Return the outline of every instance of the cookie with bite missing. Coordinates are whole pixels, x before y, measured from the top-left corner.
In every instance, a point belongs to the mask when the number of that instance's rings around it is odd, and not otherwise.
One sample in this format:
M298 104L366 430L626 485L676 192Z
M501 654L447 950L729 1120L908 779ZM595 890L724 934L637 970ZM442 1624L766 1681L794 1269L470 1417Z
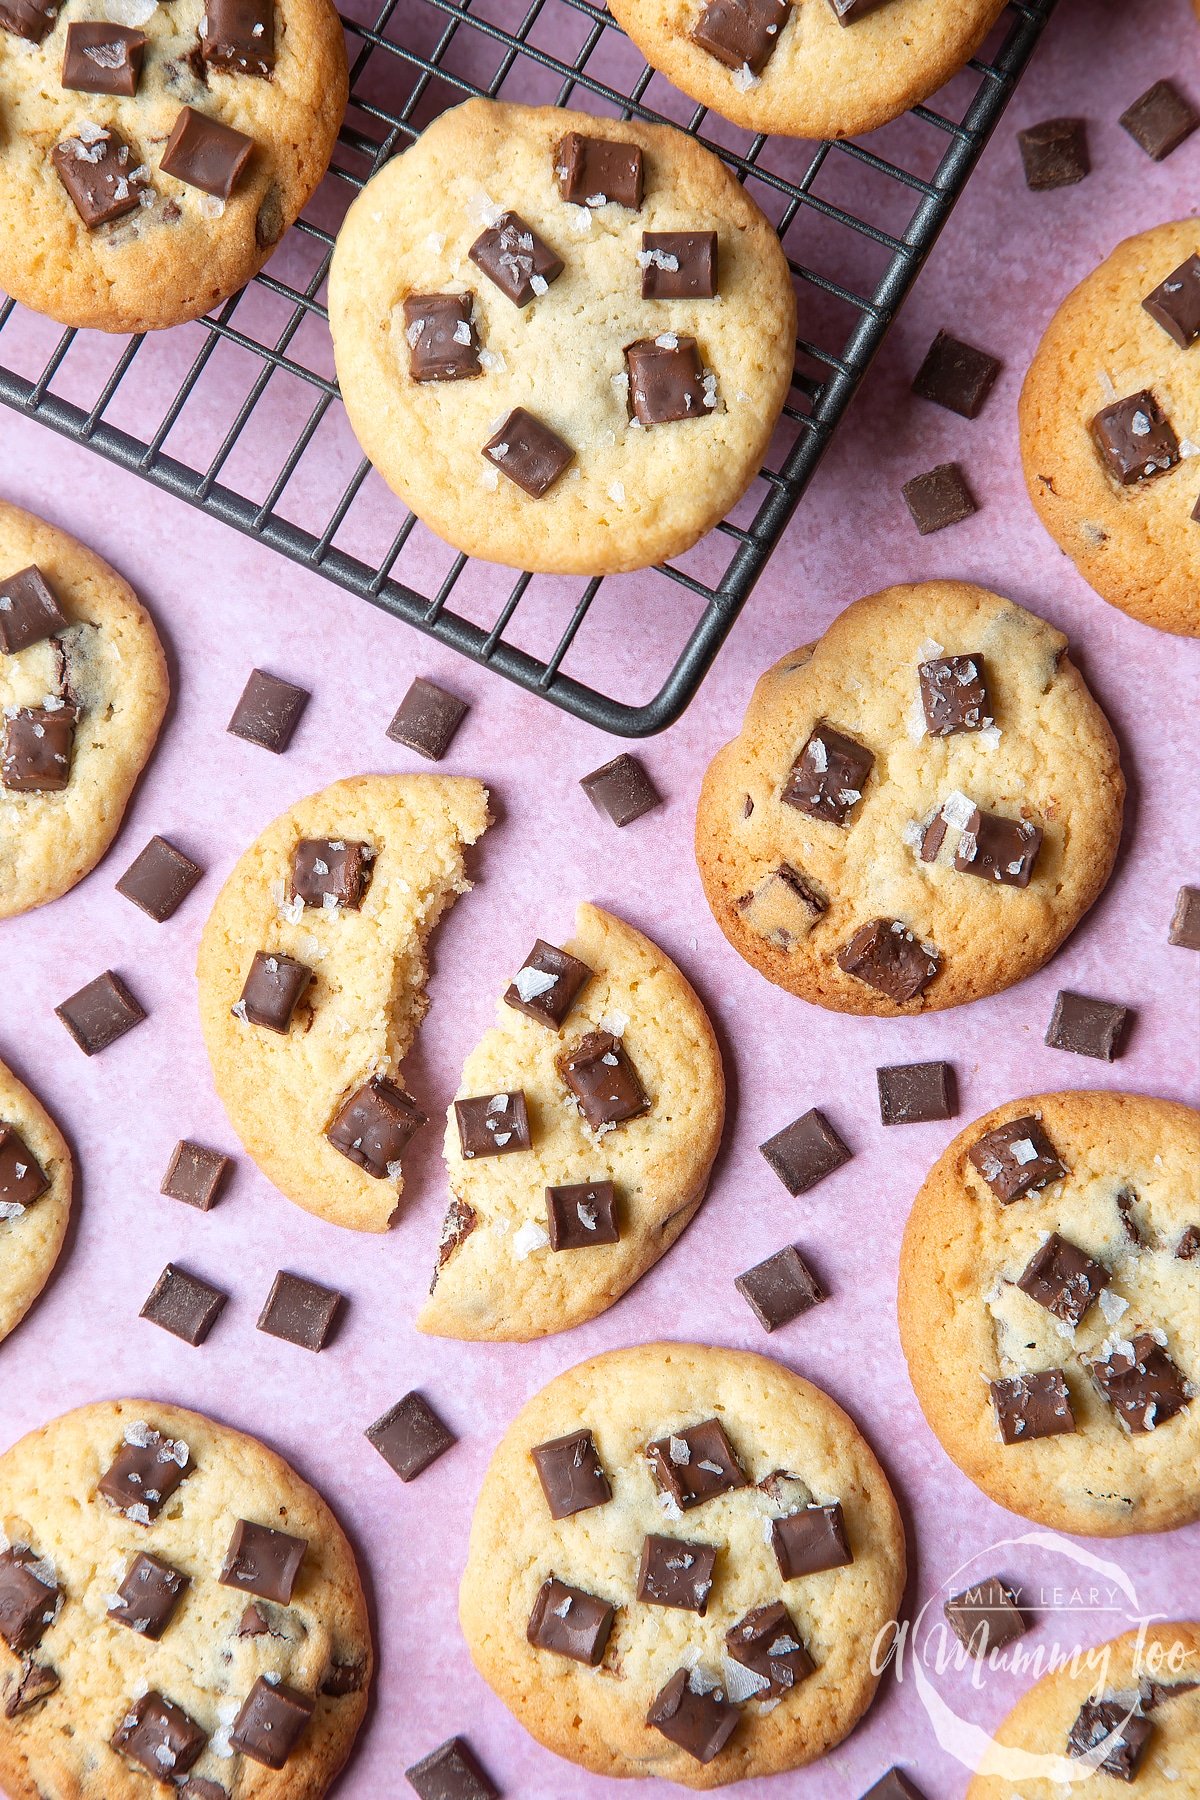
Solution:
M550 1750L592 1771L612 1776L657 1776L700 1790L804 1766L840 1743L868 1708L876 1687L871 1648L895 1617L905 1582L905 1534L886 1476L852 1420L824 1392L763 1356L690 1344L657 1343L601 1354L550 1381L519 1413L491 1459L476 1506L458 1602L461 1625L477 1668L526 1729Z
M1106 1536L1168 1530L1200 1517L1194 1472L1200 1452L1200 1188L1200 1114L1185 1106L1135 1095L1099 1091L1052 1094L1011 1101L968 1126L938 1160L914 1202L901 1249L898 1319L910 1376L932 1432L967 1476L1000 1505L1059 1531Z
M708 903L733 948L777 985L832 1010L888 1016L944 1009L999 991L1026 977L1052 955L1100 893L1112 868L1121 830L1124 784L1112 730L1070 656L1063 633L1009 600L968 583L933 581L885 590L848 606L818 642L786 656L760 679L737 738L717 753L704 778L696 820L696 855Z
M38 1099L0 1062L0 1342L8 1335L31 1308L48 1280L62 1248L69 1220L73 1185L73 1169L70 1151L61 1133Z
M726 1091L720 1051L702 1004L681 971L642 932L586 903L578 908L575 931L563 947L539 940L497 1005L497 1023L468 1056L448 1118L444 1146L452 1197L439 1244L431 1291L416 1322L423 1332L468 1339L530 1339L578 1325L609 1307L672 1246L701 1203L722 1133Z

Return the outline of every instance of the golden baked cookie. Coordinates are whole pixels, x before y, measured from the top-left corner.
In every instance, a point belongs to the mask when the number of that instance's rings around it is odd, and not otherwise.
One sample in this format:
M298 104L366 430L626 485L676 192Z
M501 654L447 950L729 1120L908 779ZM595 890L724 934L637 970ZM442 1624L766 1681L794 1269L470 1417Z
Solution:
M402 1192L401 1157L409 1139L427 1118L403 1088L401 1068L428 1005L426 943L439 918L468 886L464 854L489 825L486 790L475 779L421 775L351 777L297 802L266 828L237 862L217 898L200 940L197 966L201 1023L217 1090L235 1129L258 1166L291 1201L332 1222L360 1230L385 1231Z
M330 276L330 320L342 397L361 445L386 481L425 523L463 552L531 570L597 574L645 566L685 551L737 502L759 468L790 386L794 361L795 302L787 264L772 226L716 157L675 128L472 99L442 115L367 184L340 229Z
M1027 487L1043 524L1100 596L1144 623L1178 634L1200 635L1200 423L1200 225L1193 219L1158 226L1124 241L1065 298L1049 324L1025 378L1019 405L1021 451Z
M37 1098L0 1062L0 1342L15 1328L40 1294L54 1268L66 1234L72 1198L73 1174L71 1154L58 1128Z
M172 1792L180 1800L321 1800L346 1759L366 1709L373 1657L366 1606L352 1550L331 1510L282 1458L249 1436L176 1406L143 1399L83 1406L30 1433L0 1457L0 1785L11 1800L146 1800L147 1794Z
M890 1015L951 1007L1006 988L1043 965L1079 921L1109 878L1120 835L1124 790L1116 740L1056 629L1011 601L964 582L933 581L887 589L847 607L816 644L787 655L760 679L738 737L716 755L705 776L697 812L696 851L706 898L732 947L778 986L833 1010Z
M346 104L347 72L342 27L330 0L171 0L110 0L86 17L54 0L25 0L8 8L0 40L0 90L4 103L4 133L0 148L0 285L22 302L68 325L128 333L164 327L202 315L236 291L259 269L308 201L326 170Z
M61 530L16 507L0 502L0 919L60 897L91 871L113 843L134 785L153 748L166 709L169 687L165 658L153 624L127 583L94 553Z
M417 1320L419 1330L468 1339L530 1339L580 1324L613 1304L675 1241L700 1205L723 1131L725 1087L719 1048L701 1003L684 976L657 946L630 925L590 905L579 906L575 934L563 948L540 941L497 1007L498 1021L467 1059L447 1121L444 1149L451 1191L431 1292Z
M491 1459L474 1513L459 1605L461 1624L476 1667L528 1731L559 1756L611 1777L656 1775L697 1789L808 1765L843 1739L869 1706L877 1684L871 1650L895 1617L905 1583L905 1541L900 1516L883 1471L852 1421L827 1395L776 1363L755 1354L679 1343L660 1343L606 1352L557 1377L522 1408Z
M1182 1104L1095 1090L1013 1100L966 1127L938 1160L914 1202L901 1250L898 1310L900 1334L914 1388L931 1429L964 1473L996 1502L1034 1521L1073 1533L1108 1536L1168 1530L1200 1517L1200 1405L1200 1115Z

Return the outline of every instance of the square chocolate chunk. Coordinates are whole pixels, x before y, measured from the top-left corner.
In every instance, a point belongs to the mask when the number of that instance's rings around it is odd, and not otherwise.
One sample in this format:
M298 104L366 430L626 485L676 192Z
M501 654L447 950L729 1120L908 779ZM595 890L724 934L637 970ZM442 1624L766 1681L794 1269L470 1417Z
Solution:
M471 1160L529 1150L532 1144L524 1092L517 1091L467 1098L453 1102L461 1152L465 1159Z
M40 43L52 28L56 20L58 9L58 0L0 0L0 27L27 42Z
M669 1496L681 1511L690 1510L709 1499L746 1486L747 1482L732 1444L721 1422L714 1417L648 1444L646 1452L654 1479L661 1492Z
M789 16L788 0L708 0L691 33L694 42L727 67L736 71L746 67L752 75L760 75L770 59Z
M794 1246L788 1245L735 1278L735 1286L750 1306L764 1329L769 1333L791 1322L822 1301L826 1296L819 1283Z
M1095 1772L1114 1776L1126 1782L1134 1781L1154 1729L1152 1721L1131 1710L1130 1705L1119 1699L1106 1701L1091 1697L1085 1702L1073 1723L1067 1738L1066 1751L1069 1756L1089 1759ZM1102 1755L1098 1753L1101 1745L1106 1745Z
M1120 1423L1133 1435L1151 1432L1178 1414L1189 1402L1188 1385L1181 1371L1152 1333L1139 1333L1128 1343L1118 1343L1109 1353L1086 1365L1097 1390L1112 1406Z
M643 155L640 147L631 142L571 132L563 137L556 146L553 159L554 172L562 198L569 203L595 208L612 202L636 211L641 207L644 189Z
M175 1264L168 1263L140 1311L141 1316L195 1347L203 1343L227 1301L226 1294L201 1278L193 1276Z
M270 1680L260 1674L231 1727L230 1742L234 1750L273 1770L282 1769L302 1736L315 1709L315 1699L279 1680Z
M580 785L596 810L620 829L661 804L661 798L642 763L629 753L624 753L579 780Z
M615 1614L612 1605L584 1591L565 1584L552 1575L543 1584L538 1593L527 1627L527 1640L537 1648L553 1652L593 1668L602 1662Z
M1029 1372L990 1382L989 1388L997 1422L1003 1442L1010 1446L1034 1440L1073 1432L1076 1428L1068 1389L1061 1368L1042 1372Z
M545 294L564 269L564 263L519 214L508 210L478 237L468 250L469 257L511 302L520 307Z
M575 451L547 425L523 408L518 407L512 411L482 449L483 456L517 486L533 498L539 498L551 488L574 459Z
M60 1688L60 1676L52 1669L25 1657L16 1672L9 1677L7 1694L4 1703L4 1717L11 1720L32 1710Z
M771 1543L783 1578L787 1580L851 1564L853 1560L840 1502L805 1506L771 1521Z
M593 973L592 969L579 959L539 938L503 996L506 1004L553 1030L561 1028L576 999Z
M641 339L626 345L625 352L630 416L642 426L648 427L702 417L716 407L716 379L703 371L696 338L665 332L652 339Z
M646 1723L702 1765L711 1762L727 1744L739 1722L739 1709L728 1701L722 1689L708 1687L695 1672L681 1667L655 1697L647 1713Z
M873 752L823 721L814 728L795 761L781 791L780 799L786 804L809 816L841 826L849 824L851 813L860 800L875 760Z
M887 0L828 0L839 22L844 26L849 26L876 10L879 6L885 4Z
M1031 191L1044 191L1079 183L1089 174L1090 168L1086 119L1063 117L1047 120L1017 133L1026 184Z
M465 1740L455 1737L447 1741L405 1771L406 1780L422 1800L499 1800L499 1790L486 1773Z
M1168 942L1174 946L1200 950L1200 887L1184 885L1179 889L1168 934Z
M222 1585L286 1606L290 1604L298 1575L308 1547L308 1540L240 1518L235 1526L218 1579Z
M283 1035L288 1034L295 1008L313 980L313 971L304 964L280 952L259 951L255 954L239 999L232 1010L244 1022Z
M125 1428L124 1439L109 1467L98 1483L97 1493L134 1522L147 1525L153 1521L193 1467L188 1447L183 1441L165 1438L144 1421L134 1421Z
M457 1439L425 1399L413 1390L367 1429L365 1435L401 1480L407 1482L415 1478L455 1444Z
M837 963L843 971L870 986L897 1005L903 1005L917 998L935 977L940 967L940 954L934 946L921 941L899 920L880 918L865 923L837 953Z
M588 1125L596 1132L648 1113L652 1105L621 1039L609 1031L590 1031L570 1049L560 1054L555 1065Z
M257 1329L313 1352L319 1352L328 1341L343 1298L340 1292L281 1270L276 1276L257 1323Z
M718 235L716 231L676 232L644 232L638 258L641 274L641 297L652 300L713 298L718 292Z
M0 768L0 784L11 792L61 792L67 788L70 778L77 712L74 707L6 709L4 716L4 740Z
M410 354L410 376L417 383L454 381L472 378L482 373L478 342L473 319L474 294L466 293L410 294L404 301L405 334Z
M614 1187L610 1180L546 1188L547 1226L552 1250L563 1251L617 1243L621 1238L616 1216Z
M650 1604L694 1612L704 1617L712 1587L717 1548L707 1544L649 1533L645 1538L639 1568L636 1592L638 1600Z
M968 1151L969 1160L1000 1201L1007 1204L1066 1176L1067 1171L1037 1117L1025 1115L992 1129L973 1144Z
M269 78L275 66L274 0L205 0L201 45L202 60L210 67L263 79Z
M67 29L61 80L63 89L127 97L133 96L138 87L147 40L141 31L109 23L85 21L71 24Z
M164 922L173 915L203 875L203 869L161 836L154 836L115 885L118 892L131 901L158 923Z
M14 1653L23 1656L35 1649L49 1625L57 1615L60 1591L54 1568L48 1560L39 1556L27 1545L13 1544L0 1552L0 1635Z
M162 1781L167 1771L176 1776L184 1775L199 1758L207 1742L207 1734L184 1710L152 1689L132 1703L110 1740L112 1748L150 1773L157 1781Z
M158 1641L169 1623L189 1582L189 1577L157 1557L139 1552L132 1561L117 1592L117 1602L108 1608L107 1617L134 1630L148 1639Z
M953 1116L957 1109L956 1083L953 1067L943 1061L879 1067L876 1072L882 1123L886 1126L943 1120Z
M16 1127L0 1120L0 1220L18 1216L20 1212L37 1201L49 1189L50 1181Z
M793 1197L807 1191L850 1159L852 1153L819 1109L811 1109L760 1146L760 1151Z
M725 1633L726 1654L758 1678L757 1690L745 1697L764 1700L775 1699L789 1692L812 1673L815 1666L804 1645L791 1614L780 1600L753 1609ZM731 1693L731 1700L742 1697Z
M445 756L456 733L469 709L466 702L426 679L418 677L412 683L387 730L388 737L432 761L439 761Z
M1058 1233L1051 1233L1031 1259L1015 1284L1056 1318L1076 1328L1110 1279L1108 1270Z
M1131 1009L1120 1004L1091 998L1063 990L1057 995L1045 1039L1048 1046L1109 1061L1117 1056L1120 1043L1131 1015Z
M0 580L0 651L11 654L51 637L68 626L69 622L41 570L34 564Z
M1143 390L1105 406L1091 419L1090 432L1104 468L1121 486L1128 486L1157 477L1179 465L1181 454L1176 432L1152 391Z
M897 1766L888 1771L862 1796L862 1800L925 1800L924 1794Z
M1153 84L1120 115L1118 122L1152 160L1161 161L1181 145L1200 125L1200 113L1172 81L1164 79Z
M181 1140L177 1145L159 1192L205 1211L210 1210L217 1198L222 1184L232 1163L229 1157L188 1140Z
M1001 1649L1020 1638L1027 1629L1014 1591L999 1578L991 1577L949 1597L943 1608L945 1618L958 1639L972 1655L981 1661L993 1650Z
M942 330L937 333L912 383L913 393L968 419L974 419L982 409L1002 366L996 358L961 341Z
M310 696L306 690L255 668L251 673L227 727L229 733L278 754L286 750Z
M292 855L290 874L290 894L293 899L299 898L305 907L330 911L339 909L358 910L370 881L374 856L373 850L365 843L340 839L302 839L297 842Z
M1025 820L1012 819L976 808L960 835L953 859L954 870L1012 887L1024 888L1029 885L1043 837L1042 829Z
M55 1008L56 1014L85 1054L90 1056L100 1052L145 1019L147 1015L120 978L111 971L106 971Z
M944 737L958 733L985 729L994 722L981 657L974 654L941 657L921 663L918 669L920 692L927 733L932 737Z
M602 1465L590 1430L580 1430L531 1448L531 1453L551 1516L557 1520L608 1502L612 1496L611 1486Z
M185 107L180 111L160 159L161 172L224 201L228 201L254 151L254 140L210 115Z
M1143 299L1143 308L1162 328L1180 348L1186 349L1200 337L1200 256L1193 253Z
M952 461L935 467L903 483L902 494L912 519L921 535L928 535L965 520L979 511L960 465Z
M416 1131L427 1122L427 1117L412 1098L395 1084L381 1076L374 1076L347 1098L326 1131L326 1137L332 1146L372 1177L378 1179L397 1177L403 1153Z
M138 209L141 194L147 186L148 172L116 128L83 124L76 135L62 140L51 149L52 165L84 225L91 228L108 223Z

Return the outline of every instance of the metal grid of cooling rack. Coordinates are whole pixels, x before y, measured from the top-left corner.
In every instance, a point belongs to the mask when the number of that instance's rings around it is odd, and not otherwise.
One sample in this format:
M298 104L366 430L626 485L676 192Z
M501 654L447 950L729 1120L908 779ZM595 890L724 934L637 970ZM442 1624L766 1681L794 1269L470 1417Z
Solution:
M352 92L338 152L317 196L260 276L208 318L152 337L112 338L53 327L6 300L0 307L0 399L601 728L626 736L648 735L670 724L687 706L782 534L829 440L1003 110L1056 0L1011 0L994 35L949 90L862 143L796 141L746 133L687 101L645 65L604 9L590 0L384 0L367 20L346 16ZM572 581L518 575L450 553L387 494L351 439L334 380L323 292L338 221L363 182L446 106L471 94L549 103L679 125L723 158L775 223L798 286L801 327L793 387L770 456L745 501L690 554L643 576ZM664 666L655 674L651 640Z

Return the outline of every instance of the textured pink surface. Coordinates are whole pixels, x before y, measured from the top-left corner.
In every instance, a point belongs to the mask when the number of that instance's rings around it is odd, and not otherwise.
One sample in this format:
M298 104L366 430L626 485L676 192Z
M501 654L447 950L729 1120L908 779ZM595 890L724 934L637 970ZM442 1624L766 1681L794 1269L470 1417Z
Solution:
M0 1438L4 1443L71 1405L119 1392L176 1399L258 1434L287 1454L333 1503L360 1553L380 1646L376 1702L339 1794L361 1800L403 1792L399 1770L456 1730L467 1730L506 1793L544 1800L610 1791L532 1744L474 1673L456 1628L455 1597L473 1501L491 1448L518 1404L558 1371L595 1352L664 1335L767 1349L829 1389L859 1419L891 1473L910 1533L914 1609L965 1561L1025 1529L961 1478L925 1427L909 1388L893 1321L897 1241L915 1188L957 1126L1008 1096L1052 1087L1105 1086L1187 1098L1196 1092L1197 958L1165 942L1176 887L1197 877L1194 737L1196 645L1153 633L1099 602L1040 530L1024 496L1014 438L1019 376L1058 297L1125 233L1184 213L1200 182L1200 134L1161 167L1150 163L1114 121L1151 80L1183 68L1197 90L1195 22L1185 0L1138 8L1079 0L1061 7L1014 105L769 571L696 703L678 726L643 751L668 804L618 837L594 815L575 782L617 746L30 423L0 417L6 494L82 535L127 574L152 607L171 653L174 707L115 850L93 876L58 904L4 926L0 1050L60 1118L79 1155L77 1217L59 1273L32 1316L0 1351ZM493 997L537 933L562 941L577 897L593 897L651 932L680 962L709 1004L726 1053L732 1100L727 1137L705 1209L681 1242L632 1295L587 1328L531 1346L461 1346L417 1337L409 1323L427 1283L446 1193L434 1129L417 1142L402 1220L387 1238L355 1237L307 1217L276 1194L240 1151L214 1097L196 1019L193 950L208 904L243 845L285 804L343 774L422 766L383 736L395 704L416 672L440 678L474 703L445 767L488 780L501 818L474 859L478 883L436 940L431 1014L407 1077L435 1109L452 1094L461 1059L492 1016ZM1119 735L1131 788L1126 839L1112 886L1051 967L998 999L919 1021L877 1022L825 1015L769 988L728 950L706 912L690 855L691 815L705 762L735 729L757 673L786 650L814 637L849 600L891 580L945 574L990 583L1062 625ZM747 1791L849 1800L900 1759L932 1800L962 1794L964 1770L937 1746L907 1668L845 1745L810 1772ZM910 375L940 325L1001 354L1006 369L983 417L969 424L911 398ZM832 1296L820 1309L768 1341L731 1285L739 1270L790 1240L809 1254ZM336 1343L317 1359L254 1332L258 1309L279 1266L340 1286L350 1300ZM413 1486L402 1486L361 1437L363 1428L412 1385L428 1392L462 1442ZM801 1201L790 1201L757 1153L759 1141L814 1103L825 1109L855 1152L851 1163ZM150 1021L100 1057L85 1062L54 1017L52 1005L108 965L124 974L149 1010ZM1089 1546L1125 1571L1144 1613L1194 1610L1199 1527L1169 1536ZM883 1132L874 1095L877 1063L945 1056L959 1071L960 1120ZM1043 1047L1054 992L1063 985L1130 1003L1138 1014L1126 1055L1111 1067ZM115 894L112 883L156 830L207 864L207 878L173 922L159 928ZM1000 1570L1032 1591L1037 1644L1098 1641L1124 1627L1128 1606L1051 1621L1037 1595L1078 1573L1059 1551L1022 1544L984 1555L974 1574ZM139 1306L168 1258L226 1285L233 1297L207 1345L194 1351L136 1318ZM1073 110L1090 117L1094 173L1081 187L1031 196L1017 170L1016 127ZM252 664L311 685L314 696L290 752L279 760L223 732ZM964 462L983 510L949 534L919 540L898 496L901 480L952 456ZM208 1216L159 1197L159 1181L176 1138L187 1133L239 1156L232 1188ZM1024 1681L1012 1675L943 1682L943 1693L982 1724L996 1722Z

